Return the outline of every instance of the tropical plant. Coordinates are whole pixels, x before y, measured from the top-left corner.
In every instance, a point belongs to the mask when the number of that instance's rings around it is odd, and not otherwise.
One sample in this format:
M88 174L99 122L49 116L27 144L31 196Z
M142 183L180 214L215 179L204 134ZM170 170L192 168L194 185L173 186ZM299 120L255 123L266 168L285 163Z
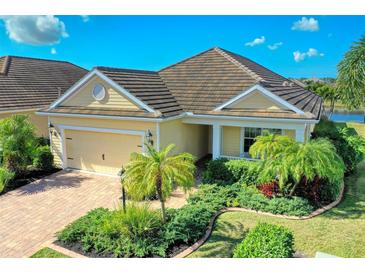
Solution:
M166 221L165 201L171 194L175 186L181 186L185 191L191 188L194 184L195 160L194 156L188 153L182 153L170 156L169 155L171 151L175 146L173 143L158 151L147 143L147 154L137 153L131 153L130 161L126 166L125 171L122 177L124 186L129 196L137 200L141 200L146 196L156 193L161 204L161 208L164 222Z
M13 172L9 172L6 168L0 167L0 195L4 190L9 181L13 179L15 175Z
M358 108L365 105L365 35L360 38L360 41L355 42L348 52L345 55L342 61L338 65L337 88L341 94L341 100L349 109L353 109Z
M331 182L342 182L345 168L341 158L336 152L336 150L332 143L326 139L319 138L305 143L295 143L274 157L267 158L264 162L261 178L271 177L276 175L278 180L280 189L284 189L287 185L286 185L292 178L294 180L294 184L290 188L289 196L293 195L296 189L299 184L306 184L311 181L314 185L318 184L321 178L326 178Z
M35 145L35 129L34 125L30 122L29 117L25 115L14 115L0 121L0 146L2 149L3 157L3 161L5 166L8 170L17 174L22 173L26 169L27 165L31 163L32 155Z
M281 135L270 134L269 132L264 131L263 135L256 137L255 142L250 148L249 153L254 158L259 158L263 160L275 157L281 153L289 147L293 146L295 144L295 140L287 136Z

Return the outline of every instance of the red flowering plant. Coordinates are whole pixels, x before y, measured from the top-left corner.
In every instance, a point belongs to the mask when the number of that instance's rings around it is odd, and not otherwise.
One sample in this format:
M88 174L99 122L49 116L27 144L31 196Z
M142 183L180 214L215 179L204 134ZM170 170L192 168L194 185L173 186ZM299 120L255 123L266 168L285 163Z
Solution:
M260 185L257 187L263 195L264 195L268 198L272 198L273 197L277 194L279 193L279 186L277 182L275 181L271 181L273 182L264 183Z

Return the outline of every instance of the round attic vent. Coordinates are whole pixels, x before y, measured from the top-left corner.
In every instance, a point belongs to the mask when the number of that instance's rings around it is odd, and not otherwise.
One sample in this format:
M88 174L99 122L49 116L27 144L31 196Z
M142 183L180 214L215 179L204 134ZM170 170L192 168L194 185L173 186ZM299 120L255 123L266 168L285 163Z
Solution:
M106 94L106 91L103 85L99 84L95 84L92 91L92 95L95 100L100 101L104 99Z

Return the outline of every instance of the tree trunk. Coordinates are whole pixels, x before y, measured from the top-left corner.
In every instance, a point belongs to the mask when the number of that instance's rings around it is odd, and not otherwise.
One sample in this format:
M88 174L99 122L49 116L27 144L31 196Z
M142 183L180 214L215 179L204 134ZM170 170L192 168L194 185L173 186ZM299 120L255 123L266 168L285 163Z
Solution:
M296 183L294 185L289 194L290 197L294 195L295 191L299 184L306 184L307 179L304 175L301 180L300 180Z
M163 220L164 224L166 222L166 218L165 205L165 201L162 192L162 182L160 176L157 180L157 184L156 186L158 198L159 199L161 204L161 208Z
M122 186L122 201L123 211L125 214L126 210L126 198L125 189L123 185Z
M335 101L336 100L332 99L330 105L330 109L328 117L328 119L331 119L332 115L334 111L335 105Z

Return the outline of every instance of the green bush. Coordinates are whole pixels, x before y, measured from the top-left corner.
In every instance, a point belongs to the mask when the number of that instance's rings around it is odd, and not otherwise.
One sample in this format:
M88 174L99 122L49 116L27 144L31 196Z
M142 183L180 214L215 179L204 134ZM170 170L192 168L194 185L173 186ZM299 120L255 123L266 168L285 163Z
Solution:
M238 205L241 207L259 211L268 212L275 214L279 214L295 216L304 216L310 214L313 210L313 208L307 200L299 197L288 198L284 197L275 197L271 199L266 197L258 190L254 186L247 187L243 186L238 194L235 203L233 201L234 205Z
M13 115L13 116L0 120L0 146L2 150L4 166L10 171L15 173L15 175L19 175L25 171L28 165L32 163L32 153L34 149L36 141L35 138L35 127L31 122L28 116L24 115Z
M165 252L168 244L164 242L164 233L161 216L158 211L151 210L146 206L140 206L128 204L126 214L121 210L111 211L101 208L91 211L87 214L69 225L57 235L59 241L68 246L76 245L81 245L83 251L88 252L95 253L101 256L130 257L165 256Z
M321 121L316 125L312 134L312 138L327 138L333 143L337 150L338 155L340 155L344 162L346 167L346 173L353 172L356 168L359 162L363 159L364 155L365 141L363 137L359 136L345 125L339 126L335 123L326 119L321 119Z
M33 164L35 167L45 171L49 171L53 169L54 167L54 157L48 145L44 146L40 146L36 148L34 153Z
M230 160L223 158L219 159L208 161L207 167L203 175L203 182L209 184L228 185L236 182L240 182L249 185L257 183L259 163L255 161L251 161L243 159L237 160Z
M282 226L264 223L260 223L247 233L246 237L241 243L237 245L234 251L233 257L236 258L289 258L293 257L294 251L294 238L292 232L286 228Z
M166 226L166 231L165 238L167 243L171 246L177 246L180 244L191 244L195 242L201 238L205 233L210 221L211 217L215 214L216 210L215 206L210 206L208 203L201 203L188 204L177 210L175 210Z
M0 195L3 192L8 182L13 179L15 175L14 173L7 170L6 168L0 167Z

